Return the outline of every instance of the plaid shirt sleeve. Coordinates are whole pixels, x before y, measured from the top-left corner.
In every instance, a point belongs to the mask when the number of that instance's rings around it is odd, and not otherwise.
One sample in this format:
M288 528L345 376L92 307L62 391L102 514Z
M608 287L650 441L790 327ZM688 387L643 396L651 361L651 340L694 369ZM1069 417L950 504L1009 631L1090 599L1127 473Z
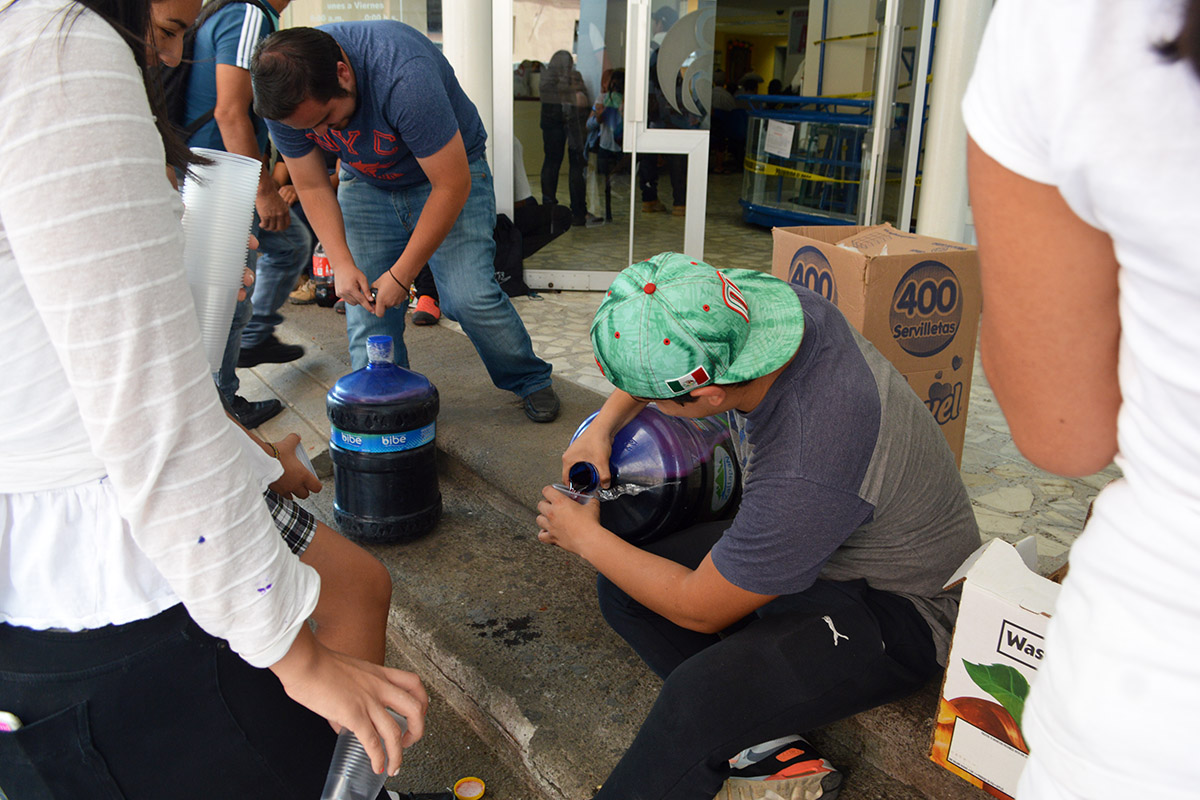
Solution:
M293 501L283 497L268 489L264 494L266 504L276 527L289 549L298 557L306 550L313 537L316 527L316 519L311 513Z

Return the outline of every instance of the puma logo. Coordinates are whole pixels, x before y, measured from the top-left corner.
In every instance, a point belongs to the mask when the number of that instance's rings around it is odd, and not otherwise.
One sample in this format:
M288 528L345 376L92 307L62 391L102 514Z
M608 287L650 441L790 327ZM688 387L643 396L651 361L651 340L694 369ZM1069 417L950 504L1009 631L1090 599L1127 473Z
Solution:
M822 618L828 626L833 634L833 639L834 647L838 645L839 639L849 639L849 637L838 632L830 616L827 615L822 617Z

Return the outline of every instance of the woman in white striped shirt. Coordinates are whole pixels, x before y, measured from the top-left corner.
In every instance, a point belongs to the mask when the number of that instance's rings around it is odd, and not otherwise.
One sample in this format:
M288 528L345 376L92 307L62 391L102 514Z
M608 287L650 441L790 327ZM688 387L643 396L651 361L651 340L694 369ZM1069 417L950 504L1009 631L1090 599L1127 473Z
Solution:
M0 709L21 718L24 728L0 735L0 788L15 797L120 796L127 797L316 796L328 765L333 726L346 725L366 742L376 768L400 766L401 731L384 711L387 706L410 718L404 746L420 737L427 698L415 675L350 659L321 647L305 624L317 601L318 578L286 549L261 499L267 474L223 415L210 379L183 273L179 199L163 174L163 162L182 166L187 150L168 132L165 114L152 115L143 76L150 19L148 0L15 0L0 9L0 342L0 563Z

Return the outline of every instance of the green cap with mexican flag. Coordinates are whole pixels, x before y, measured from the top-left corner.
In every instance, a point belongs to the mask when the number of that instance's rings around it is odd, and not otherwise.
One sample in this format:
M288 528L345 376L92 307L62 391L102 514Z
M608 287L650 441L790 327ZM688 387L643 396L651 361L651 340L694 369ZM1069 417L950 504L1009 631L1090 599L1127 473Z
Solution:
M663 253L625 268L614 280L592 323L591 335L596 361L603 374L617 387L634 396L652 399L673 398L710 383L729 384L760 377L784 365L798 349L803 335L804 318L799 299L788 283L754 270L720 269L678 253Z

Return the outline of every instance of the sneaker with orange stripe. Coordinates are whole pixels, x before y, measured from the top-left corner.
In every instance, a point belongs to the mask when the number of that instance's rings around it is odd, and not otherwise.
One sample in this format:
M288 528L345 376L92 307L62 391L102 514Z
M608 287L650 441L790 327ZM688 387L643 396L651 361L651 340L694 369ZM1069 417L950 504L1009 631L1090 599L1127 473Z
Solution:
M841 788L842 774L823 758L809 742L796 734L753 746L730 759L731 774L714 800L835 800Z
M432 325L437 323L441 314L438 300L429 295L422 295L417 298L417 302L413 314L413 324L418 325Z

